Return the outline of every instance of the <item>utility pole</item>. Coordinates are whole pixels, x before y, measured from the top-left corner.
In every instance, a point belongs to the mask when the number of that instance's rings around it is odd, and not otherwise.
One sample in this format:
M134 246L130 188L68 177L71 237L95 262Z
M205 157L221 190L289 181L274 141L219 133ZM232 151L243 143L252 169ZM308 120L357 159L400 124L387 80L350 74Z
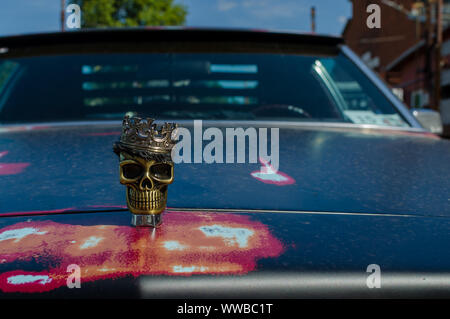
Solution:
M61 31L65 31L64 24L65 26L65 0L61 0L61 10L60 17Z
M441 93L441 60L442 34L443 33L442 22L443 0L436 0L436 24L435 31L436 35L435 38L435 65L434 88L434 98L435 96L433 108L439 112L440 107Z
M313 5L311 8L311 32L314 33L315 33L316 27L316 23L315 19L316 13L315 8Z
M432 61L433 57L433 36L434 32L432 24L432 0L427 0L425 4L426 15L425 30L425 71L424 69L425 77L425 84L426 90L429 95L429 101L428 105L431 106L432 98L435 94L432 93L436 92L433 89L435 85L433 78L433 65Z

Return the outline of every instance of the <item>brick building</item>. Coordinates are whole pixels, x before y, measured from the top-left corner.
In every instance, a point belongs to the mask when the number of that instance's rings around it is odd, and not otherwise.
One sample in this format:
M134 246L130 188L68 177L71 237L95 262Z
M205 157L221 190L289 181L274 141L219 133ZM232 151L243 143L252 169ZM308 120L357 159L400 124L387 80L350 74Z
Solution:
M450 30L449 26L450 0L444 0L443 15L443 40L441 52L441 85L436 92L437 61L435 52L436 38L434 33L436 24L436 10L434 5L430 5L430 23L427 27L426 3L424 1L410 0L351 0L353 7L353 16L348 22L343 32L343 36L349 46L392 87L395 93L410 107L422 107L439 109L445 126L446 134L450 134ZM369 5L374 3L379 4L381 11L381 28L370 29L366 26L367 18L370 14L366 10ZM437 93L440 97L440 103L437 103Z

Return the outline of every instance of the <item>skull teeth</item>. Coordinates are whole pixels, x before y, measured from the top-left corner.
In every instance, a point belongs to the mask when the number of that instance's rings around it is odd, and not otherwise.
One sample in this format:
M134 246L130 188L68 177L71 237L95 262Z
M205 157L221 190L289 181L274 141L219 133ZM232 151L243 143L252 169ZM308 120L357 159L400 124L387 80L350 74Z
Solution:
M158 190L140 191L136 191L129 187L128 196L129 202L132 207L143 210L151 210L160 208L164 205L165 201L165 194Z

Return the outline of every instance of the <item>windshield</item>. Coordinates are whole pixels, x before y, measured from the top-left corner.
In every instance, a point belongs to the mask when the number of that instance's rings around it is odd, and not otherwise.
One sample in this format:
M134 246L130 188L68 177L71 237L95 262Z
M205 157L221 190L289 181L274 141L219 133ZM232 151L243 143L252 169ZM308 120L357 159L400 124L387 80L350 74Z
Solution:
M261 53L98 53L51 56L28 57L4 59L0 63L0 122L6 123L122 119L125 113L167 119L309 121L340 122L405 127L409 126L390 102L347 57L342 54L327 56Z

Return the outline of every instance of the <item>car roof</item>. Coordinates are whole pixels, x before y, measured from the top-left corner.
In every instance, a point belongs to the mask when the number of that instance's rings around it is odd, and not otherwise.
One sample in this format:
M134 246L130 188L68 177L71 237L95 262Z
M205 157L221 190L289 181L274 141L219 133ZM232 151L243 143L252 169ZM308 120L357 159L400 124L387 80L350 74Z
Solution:
M121 42L130 42L193 41L206 42L210 41L219 42L252 42L265 43L300 44L334 47L344 42L342 38L329 35L319 35L311 33L305 33L285 31L272 31L257 29L222 29L200 28L174 27L139 27L137 28L117 28L95 29L85 29L74 31L29 34L0 37L0 45L2 53L6 53L12 48L55 45L60 46L66 44L88 43Z

